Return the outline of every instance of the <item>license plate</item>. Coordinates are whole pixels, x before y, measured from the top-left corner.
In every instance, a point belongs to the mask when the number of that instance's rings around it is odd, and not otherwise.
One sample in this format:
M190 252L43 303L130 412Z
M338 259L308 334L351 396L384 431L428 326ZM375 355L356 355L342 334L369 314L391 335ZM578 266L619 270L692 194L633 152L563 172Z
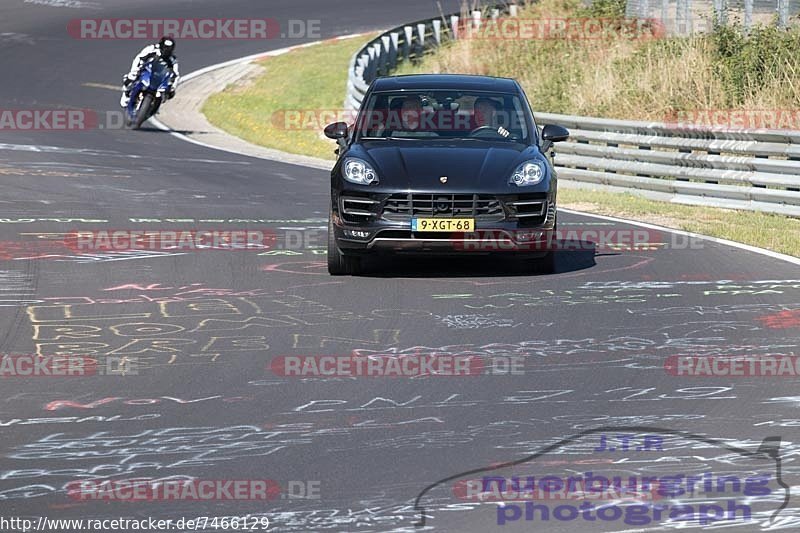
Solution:
M473 232L475 228L474 219L466 218L411 218L411 227L412 231L429 232Z

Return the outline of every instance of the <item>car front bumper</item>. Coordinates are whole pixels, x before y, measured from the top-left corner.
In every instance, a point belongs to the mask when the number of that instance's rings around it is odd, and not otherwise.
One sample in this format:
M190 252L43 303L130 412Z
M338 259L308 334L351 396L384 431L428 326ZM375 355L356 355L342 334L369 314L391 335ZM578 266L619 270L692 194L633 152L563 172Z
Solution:
M546 255L552 248L556 209L553 193L537 194L535 200L518 195L498 197L498 209L489 214L467 209L452 209L445 213L430 212L425 203L419 213L416 206L405 211L387 210L388 201L342 195L335 198L333 213L334 231L337 245L344 254L364 254L385 252L433 254L486 254L498 252L511 252L534 256ZM472 218L476 224L473 232L421 232L412 230L411 217L427 218Z

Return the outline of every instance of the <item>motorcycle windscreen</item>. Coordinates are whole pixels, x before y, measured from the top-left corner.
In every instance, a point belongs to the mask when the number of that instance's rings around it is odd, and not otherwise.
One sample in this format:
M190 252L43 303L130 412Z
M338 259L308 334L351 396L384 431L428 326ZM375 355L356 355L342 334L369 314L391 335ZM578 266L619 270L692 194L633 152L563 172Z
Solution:
M163 89L167 86L171 73L169 67L165 61L161 60L151 62L149 86L152 90Z

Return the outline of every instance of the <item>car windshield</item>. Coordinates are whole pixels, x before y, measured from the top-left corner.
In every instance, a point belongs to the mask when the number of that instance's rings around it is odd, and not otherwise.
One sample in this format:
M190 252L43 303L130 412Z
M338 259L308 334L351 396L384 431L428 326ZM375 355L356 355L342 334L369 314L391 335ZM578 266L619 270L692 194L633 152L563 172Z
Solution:
M361 138L388 138L421 139L439 138L454 139L479 139L515 142L527 141L531 129L526 118L525 108L517 94L477 91L405 90L374 92L366 103L359 118L358 129Z

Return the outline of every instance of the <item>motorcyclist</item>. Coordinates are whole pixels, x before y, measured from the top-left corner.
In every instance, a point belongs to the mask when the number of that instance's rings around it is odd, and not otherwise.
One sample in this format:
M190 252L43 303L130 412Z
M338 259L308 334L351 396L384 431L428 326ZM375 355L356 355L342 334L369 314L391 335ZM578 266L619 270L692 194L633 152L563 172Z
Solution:
M141 73L142 68L151 60L155 58L159 58L163 59L171 70L173 74L169 87L164 96L164 100L169 100L175 96L175 89L178 83L180 77L177 58L174 54L175 42L173 38L164 36L160 39L158 43L149 45L142 49L133 60L130 72L123 76L123 94L120 100L120 106L124 108L128 106L131 90L136 81Z

